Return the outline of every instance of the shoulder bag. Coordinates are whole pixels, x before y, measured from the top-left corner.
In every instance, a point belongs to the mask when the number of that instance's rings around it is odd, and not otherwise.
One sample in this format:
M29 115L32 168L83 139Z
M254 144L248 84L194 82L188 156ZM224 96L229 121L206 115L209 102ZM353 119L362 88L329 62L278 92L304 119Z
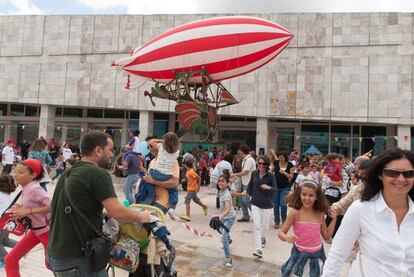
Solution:
M65 213L69 215L76 234L81 244L81 248L84 253L84 257L88 258L92 271L95 272L100 271L106 267L110 259L110 253L114 245L108 238L104 236L102 232L88 220L86 216L74 205L70 197L68 189L67 179L69 175L70 171L65 175L64 188L63 192L65 199L66 204L65 209ZM88 241L85 241L82 237L78 223L76 221L72 212L72 209L91 227L98 236L98 237Z

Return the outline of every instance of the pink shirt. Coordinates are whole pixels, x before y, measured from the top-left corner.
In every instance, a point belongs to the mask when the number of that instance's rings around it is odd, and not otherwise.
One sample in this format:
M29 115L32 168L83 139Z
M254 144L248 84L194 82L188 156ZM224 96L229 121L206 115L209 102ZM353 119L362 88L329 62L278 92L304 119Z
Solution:
M294 234L299 238L295 241L295 245L300 252L311 253L316 252L320 250L322 246L321 235L321 225L323 218L323 214L321 217L321 222L318 223L298 221L299 215L299 210L297 216L293 224L293 228Z
M22 193L21 203L24 208L35 208L43 206L51 205L51 200L48 194L44 189L40 187L39 183L34 181L30 183L23 188ZM34 228L39 227L46 226L39 230L32 231L37 235L43 234L49 230L50 212L46 214L34 214L29 216L32 221L32 225Z

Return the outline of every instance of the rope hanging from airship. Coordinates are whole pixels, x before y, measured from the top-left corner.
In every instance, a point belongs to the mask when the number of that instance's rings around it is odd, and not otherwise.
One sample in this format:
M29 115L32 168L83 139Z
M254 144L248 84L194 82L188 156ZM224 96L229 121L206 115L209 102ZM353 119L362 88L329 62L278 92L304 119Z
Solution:
M154 98L171 100L177 103L175 110L184 131L193 133L196 140L200 142L211 141L217 132L218 120L218 110L223 107L239 103L233 95L222 85L221 81L239 76L255 70L269 62L279 54L289 43L294 36L284 28L272 22L263 19L251 17L232 16L206 19L178 26L160 35L143 46L136 49L131 56L114 62L113 66L121 66L128 74L126 88L130 89L147 80L154 81L154 85L150 91L145 91L144 95L149 97L152 105L156 105Z

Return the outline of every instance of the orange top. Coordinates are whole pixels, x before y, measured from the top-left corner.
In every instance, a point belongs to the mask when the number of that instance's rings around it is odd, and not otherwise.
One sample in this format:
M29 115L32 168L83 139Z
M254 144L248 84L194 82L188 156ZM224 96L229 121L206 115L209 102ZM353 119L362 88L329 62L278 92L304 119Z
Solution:
M192 169L188 169L186 173L187 185L187 191L191 191L194 192L198 190L198 183L199 177L197 173L191 168Z

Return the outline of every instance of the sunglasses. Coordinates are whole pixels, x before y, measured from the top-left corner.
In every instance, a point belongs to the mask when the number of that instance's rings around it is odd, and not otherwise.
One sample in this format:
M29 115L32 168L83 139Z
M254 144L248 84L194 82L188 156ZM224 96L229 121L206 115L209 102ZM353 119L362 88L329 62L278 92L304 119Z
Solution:
M401 171L396 170L387 168L384 168L383 172L385 176L389 177L396 178L400 176L400 174L402 174L404 178L414 178L414 168L413 170Z
M260 162L259 161L258 165L268 165L266 163Z

